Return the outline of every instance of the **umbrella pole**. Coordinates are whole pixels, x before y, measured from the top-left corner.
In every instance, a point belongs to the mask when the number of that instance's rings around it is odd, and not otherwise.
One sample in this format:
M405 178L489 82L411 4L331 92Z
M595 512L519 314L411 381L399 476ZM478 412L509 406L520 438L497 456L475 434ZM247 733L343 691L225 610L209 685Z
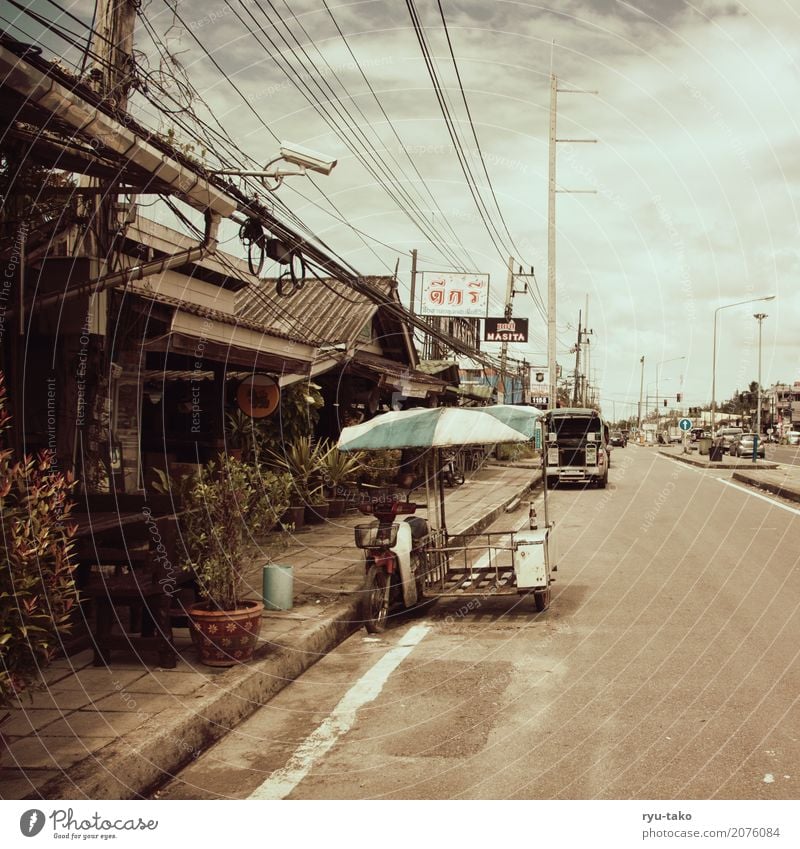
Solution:
M440 525L446 540L447 536L445 513L444 485L443 487L441 468L442 470L442 448L437 448L434 453L435 461L435 474L434 479L438 492L440 515Z

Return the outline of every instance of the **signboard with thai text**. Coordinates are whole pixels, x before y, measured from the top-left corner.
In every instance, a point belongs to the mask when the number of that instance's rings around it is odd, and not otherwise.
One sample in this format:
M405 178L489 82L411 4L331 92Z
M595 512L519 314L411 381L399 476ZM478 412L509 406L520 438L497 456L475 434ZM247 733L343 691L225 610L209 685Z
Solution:
M470 274L423 272L419 312L420 315L481 318L487 316L489 295L489 274Z
M528 318L494 318L486 317L484 324L484 341L495 342L528 342Z

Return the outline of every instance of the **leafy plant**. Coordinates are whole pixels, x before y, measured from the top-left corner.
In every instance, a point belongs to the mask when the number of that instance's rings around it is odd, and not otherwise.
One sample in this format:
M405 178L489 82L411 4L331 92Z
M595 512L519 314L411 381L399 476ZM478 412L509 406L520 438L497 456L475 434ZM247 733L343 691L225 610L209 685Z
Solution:
M401 464L402 452L395 449L365 452L361 475L362 482L377 485L388 485L395 482Z
M175 501L182 504L193 486L197 476L196 473L184 474L176 478L171 475L160 468L157 467L152 469L155 479L150 486L153 492L159 495L172 495Z
M323 487L322 466L322 459L329 449L327 441L315 442L310 436L300 436L281 453L274 451L269 452L268 457L271 464L291 475L295 493L305 504L318 503L317 498Z
M362 467L365 454L361 452L346 453L339 450L337 446L331 444L322 457L320 463L320 469L324 486L329 490L336 492L346 484L354 484Z
M247 550L254 536L271 530L289 505L292 482L288 475L263 470L230 457L222 457L219 466L210 462L199 474L187 496L182 522L182 529L191 567L195 572L201 593L211 607L231 611L238 607L244 592Z
M319 420L320 410L325 404L318 385L310 382L295 384L283 390L278 411L271 416L261 420L258 425L261 452L260 456L265 459L276 453L280 452L283 445L295 442L298 438L312 434Z
M61 645L61 639L70 629L70 613L78 599L70 556L74 526L66 526L72 506L69 496L74 484L72 478L55 470L53 453L46 450L15 462L12 450L4 447L0 451L0 523L4 542L0 556L0 706L6 707L16 703L21 695L41 685L41 671L51 660ZM0 373L0 436L8 430L10 418L6 409L6 390Z

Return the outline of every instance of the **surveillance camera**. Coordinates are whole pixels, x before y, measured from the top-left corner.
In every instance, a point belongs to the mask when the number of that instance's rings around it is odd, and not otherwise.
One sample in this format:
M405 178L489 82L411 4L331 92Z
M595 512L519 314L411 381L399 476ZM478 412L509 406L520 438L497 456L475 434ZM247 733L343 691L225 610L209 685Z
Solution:
M293 143L283 142L280 148L280 155L286 161L328 176L337 163L337 159L332 159L325 155Z

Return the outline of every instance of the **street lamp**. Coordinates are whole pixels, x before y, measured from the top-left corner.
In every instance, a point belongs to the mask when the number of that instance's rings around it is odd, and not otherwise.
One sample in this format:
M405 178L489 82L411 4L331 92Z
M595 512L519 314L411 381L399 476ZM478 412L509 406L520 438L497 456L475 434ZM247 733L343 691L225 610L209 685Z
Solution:
M656 407L657 413L660 416L658 405L659 401L659 369L661 365L672 362L680 360L685 360L685 356L680 356L674 358L668 359L657 363L656 368Z
M644 380L644 366L645 358L643 354L640 361L641 365L640 384L640 392L638 410L638 429L641 433L642 421L642 399Z
M286 176L305 175L309 170L326 175L329 175L337 163L336 159L290 142L281 142L279 156L271 160L260 170L229 169L216 171L216 174L259 178L267 191L274 191L279 187ZM294 165L300 170L287 170L282 167L271 167L282 161ZM266 180L275 180L274 185L269 185Z
M721 310L749 303L775 300L776 296L772 295L759 298L750 299L718 307L715 311L714 316L712 347L712 388L711 411L711 431L712 437L714 436L716 407L715 388L716 356L717 320L717 315Z
M762 344L762 320L768 316L764 313L758 313L753 315L758 321L759 328L758 343L758 376L757 381L758 385L757 390L758 394L757 399L757 415L756 426L754 430L753 462L756 462L761 429L761 366Z

